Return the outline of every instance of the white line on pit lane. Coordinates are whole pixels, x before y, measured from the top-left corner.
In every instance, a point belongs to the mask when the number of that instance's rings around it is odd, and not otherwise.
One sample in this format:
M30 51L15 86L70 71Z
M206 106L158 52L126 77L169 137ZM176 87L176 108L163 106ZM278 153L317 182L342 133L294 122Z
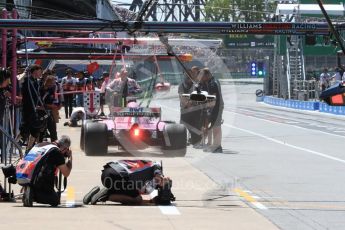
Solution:
M167 206L163 206L159 205L158 207L160 210L162 214L167 215L181 215L181 213L179 211L176 206L171 205ZM149 194L151 198L151 199L158 195L157 190L154 190L153 192Z
M262 204L258 202L252 202L251 204L258 208L259 209L263 210L267 210L268 208Z
M286 143L273 138L271 138L262 134L245 129L239 128L235 126L224 123L223 125L228 127L231 128L237 129L244 132L257 136L261 137L267 140L283 145L299 150L303 151L322 157L332 160L337 161L341 163L345 163L345 160L335 157L322 153L305 148ZM315 130L297 126L269 120L259 118L252 116L250 116L239 113L227 111L224 110L224 113L229 113L238 114L244 116L251 117L251 118L260 120L276 124L291 126L301 129L311 131L323 133L329 135L338 137L343 138L345 138L345 136L324 132L319 130ZM160 105L160 106L173 111L179 111L163 105Z
M311 131L321 133L332 136L340 137L341 138L345 138L345 136L341 135L339 135L332 133L326 132L319 130L313 129L302 127L296 125L288 124L282 122L278 122L270 120L268 120L260 118L253 116L243 114L229 111L224 110L224 113L229 113L236 114L248 117L252 117L251 118L260 120L265 121L270 123L284 125L294 127L299 129ZM281 118L283 118L282 116Z
M293 121L286 121L283 123L292 124L299 124L301 122Z
M252 195L253 198L257 200L272 200L270 199L280 200L283 198L280 197L273 197L269 196L265 197L261 197L254 195Z
M341 163L345 163L345 160L335 157L319 152L305 148L290 144L264 135L256 132L245 129L239 128L231 125L225 124L222 125L245 132L253 135L258 136L267 140L286 146L299 150L304 151L310 153L314 155L320 156L331 160L337 161Z
M67 192L65 190L62 194L61 192L61 196L67 196ZM75 194L84 194L81 192L75 192Z
M321 133L328 135L333 136L344 138L345 138L345 136L336 134L337 133L324 132L324 131L308 128L307 128L292 124L288 124L287 122L280 122L269 120L262 118L256 117L252 115L244 114L238 112L232 111L224 110L224 113L229 113L236 114L253 118L264 121L276 124L286 125L289 126L304 130L306 130ZM156 104L163 108L168 109L168 110L177 112L179 111L178 109L174 109L171 107L159 103ZM279 118L285 119L284 117L277 115L273 115ZM323 126L319 125L319 127L325 127L327 126ZM231 107L230 110L232 109ZM336 131L331 131L334 132Z

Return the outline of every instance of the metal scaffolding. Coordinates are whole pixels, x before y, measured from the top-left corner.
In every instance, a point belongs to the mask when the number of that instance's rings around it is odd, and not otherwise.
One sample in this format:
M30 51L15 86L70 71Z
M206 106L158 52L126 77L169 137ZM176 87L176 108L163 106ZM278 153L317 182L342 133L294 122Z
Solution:
M186 21L193 21L197 22L204 18L205 18L204 6L207 2L203 0L160 0L153 10L148 18L149 21L175 21L179 22ZM138 12L140 8L144 5L142 0L134 0L129 6L130 11Z

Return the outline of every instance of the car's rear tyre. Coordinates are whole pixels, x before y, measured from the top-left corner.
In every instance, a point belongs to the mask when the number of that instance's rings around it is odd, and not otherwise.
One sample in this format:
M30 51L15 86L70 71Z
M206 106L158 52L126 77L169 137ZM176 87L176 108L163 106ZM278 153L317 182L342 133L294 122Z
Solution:
M166 124L166 125L163 131L164 144L163 149L163 153L167 156L172 156L181 157L185 156L186 152L187 144L187 131L184 125L180 124Z
M107 127L106 124L102 123L93 122L89 122L85 124L84 129L84 150L86 155L102 155L107 153L108 143L107 131Z
M80 143L80 148L83 152L84 151L85 143L85 138L84 134L85 132L85 128L86 124L90 122L90 120L84 120L82 125L81 128Z
M33 205L33 195L31 187L29 185L24 187L24 191L22 199L23 205L25 207L32 207Z

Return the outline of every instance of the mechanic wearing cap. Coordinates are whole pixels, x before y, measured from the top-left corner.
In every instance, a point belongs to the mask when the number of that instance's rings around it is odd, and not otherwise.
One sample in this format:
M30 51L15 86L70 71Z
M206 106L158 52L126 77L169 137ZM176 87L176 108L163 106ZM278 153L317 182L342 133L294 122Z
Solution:
M63 134L60 139L56 141L51 143L47 142L43 142L36 145L31 151L39 151L39 149L45 146L52 144L57 147L50 148L48 153L47 158L44 158L43 163L38 172L35 180L32 187L26 189L32 189L31 193L34 201L38 203L46 204L50 204L52 206L56 206L60 204L60 194L57 193L54 188L56 174L55 173L58 168L64 177L68 177L72 169L72 153L70 149L71 141L69 137ZM65 162L65 158L69 158L67 162Z
M122 69L120 73L119 72L119 77L115 79L110 83L106 89L108 90L106 91L113 93L114 97L114 106L116 107L120 106L122 107L126 107L127 103L127 96L136 95L134 94L141 93L142 89L134 79L128 77L128 73L126 69Z
M159 162L154 162L142 160L120 160L107 163L102 171L101 180L104 187L101 190L99 186L94 187L90 192L86 194L83 200L83 204L90 204L94 205L98 202L104 202L109 201L116 202L127 205L158 204L162 204L167 201L165 204L170 204L170 201L175 199L170 190L172 183L170 178L162 176L161 166ZM162 189L164 185L169 187L170 194L168 194L168 198L163 201L162 195L158 191L158 196L149 200L144 200L140 194L149 194L158 187Z
M106 103L106 99L105 95L106 93L106 89L110 82L109 72L105 71L104 71L100 79L102 82L102 84L100 88L100 98L101 112L100 116L105 116L104 111L104 106Z

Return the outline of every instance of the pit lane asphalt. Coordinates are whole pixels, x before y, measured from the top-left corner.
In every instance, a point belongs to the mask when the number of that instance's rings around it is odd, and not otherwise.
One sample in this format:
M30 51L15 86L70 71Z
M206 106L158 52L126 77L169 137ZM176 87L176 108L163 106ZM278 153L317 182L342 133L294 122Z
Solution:
M345 212L344 161L344 143L345 119L339 116L275 107L256 102L254 93L259 85L222 85L225 105L223 132L224 154L210 154L188 147L186 158L168 158L155 155L160 152L153 148L144 152L153 154L148 159L163 160L165 174L171 176L174 181L173 191L177 199L175 207L169 210L149 206L141 207L123 206L107 203L103 205L79 207L82 197L93 185L100 184L100 171L103 164L112 159L136 158L114 148L110 149L109 155L98 157L86 157L79 147L79 128L67 128L62 126L64 119L59 123L59 134L69 134L73 140L74 166L69 183L68 192L62 197L64 205L60 208L48 208L39 204L32 208L23 208L20 203L0 203L0 228L22 229L59 228L75 229L79 227L90 229L109 227L113 229L214 229L345 229ZM157 95L152 103L162 107L163 119L178 120L179 114L175 87L170 92Z
M7 229L79 229L195 229L278 229L276 225L260 213L253 206L254 197L233 179L235 174L224 174L223 167L232 169L226 165L221 165L222 171L210 160L218 160L223 157L231 166L232 158L242 154L233 154L237 151L227 144L228 134L224 135L225 154L215 155L196 150L189 146L185 158L170 158L159 155L159 150L152 148L147 150L142 154L129 154L112 147L106 156L87 156L79 149L79 142L80 128L62 127L66 119L61 119L58 125L58 135L67 134L72 138L73 164L73 169L68 182L68 188L62 197L62 206L54 209L44 205L35 204L33 208L24 208L20 201L13 203L0 203L0 229ZM84 195L95 185L100 185L100 174L103 165L113 159L125 159L143 158L157 160L163 160L165 174L173 179L173 192L177 199L172 207L142 206L122 206L108 202L94 206L82 206L81 201ZM170 99L172 95L177 95L175 86L169 93L157 95L153 103L162 104L164 119L178 121L178 98L165 100L165 96ZM232 86L229 92L225 86L225 95L238 92ZM233 99L237 95L229 95L231 100L226 99L227 106L233 103ZM205 169L204 164L210 163L211 170ZM14 186L15 194L19 194L19 186ZM170 103L175 106L171 108L166 108ZM63 108L60 112L63 118ZM215 177L212 173L219 174ZM220 178L223 183L218 183ZM249 154L243 151L243 155ZM260 202L256 203L260 208Z
M254 93L258 85L223 85L223 96L225 102L223 132L223 154L206 154L195 151L189 152L186 158L194 166L203 172L221 187L232 187L245 201L252 208L264 216L279 228L291 230L300 229L345 229L345 198L344 174L345 164L344 147L345 121L344 117L340 116L276 107L256 102ZM161 101L157 101L170 116L176 109L178 105L176 101L161 99ZM254 229L265 229L258 226Z

